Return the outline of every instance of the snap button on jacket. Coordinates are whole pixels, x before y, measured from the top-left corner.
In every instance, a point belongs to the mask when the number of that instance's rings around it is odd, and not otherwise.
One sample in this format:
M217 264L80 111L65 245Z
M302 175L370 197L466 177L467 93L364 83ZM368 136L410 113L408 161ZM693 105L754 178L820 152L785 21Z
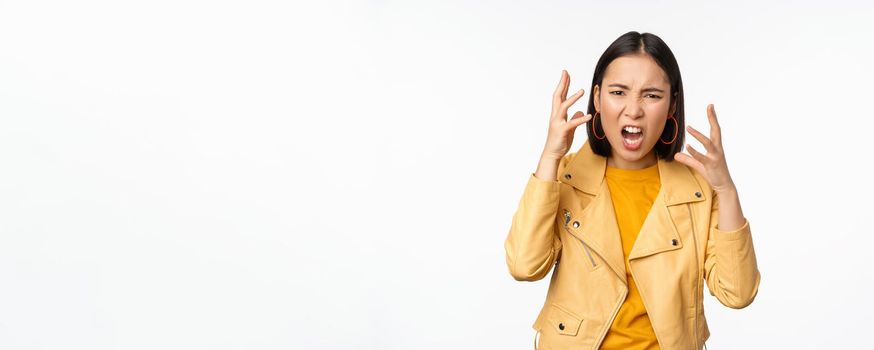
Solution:
M605 180L606 158L595 154L586 141L580 149L563 157L559 164L558 180L542 180L530 174L504 243L507 266L512 277L519 281L538 281L552 272L545 301L532 326L535 331L535 347L542 349L598 349L628 292L623 250L608 185ZM707 283L710 294L727 307L738 309L748 306L756 297L760 280L749 222L746 218L743 226L730 232L718 229L718 198L705 178L683 163L658 159L661 187L628 257L628 263L639 290L661 349L701 349L710 334L703 308L703 283Z

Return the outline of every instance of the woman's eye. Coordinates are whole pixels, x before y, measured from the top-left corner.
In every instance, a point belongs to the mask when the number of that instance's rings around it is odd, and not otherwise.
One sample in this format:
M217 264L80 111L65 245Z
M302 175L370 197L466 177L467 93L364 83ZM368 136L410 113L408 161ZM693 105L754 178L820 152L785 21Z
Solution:
M617 95L617 96L620 95L624 94L624 91L611 91L610 94ZM647 94L646 97L659 99L662 97L654 94L653 94Z

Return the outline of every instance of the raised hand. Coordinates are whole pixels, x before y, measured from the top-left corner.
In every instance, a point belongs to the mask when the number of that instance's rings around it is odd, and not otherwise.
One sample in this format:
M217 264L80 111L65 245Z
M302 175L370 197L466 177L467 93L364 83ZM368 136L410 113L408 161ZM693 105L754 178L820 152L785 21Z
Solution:
M569 97L567 97L570 78L566 70L562 70L562 76L553 96L552 109L549 121L549 129L547 139L542 156L543 158L554 159L561 159L569 150L573 142L574 133L576 128L581 125L590 120L592 116L584 114L582 111L577 111L569 121L567 111L578 99L584 95L584 90L582 89Z
M703 154L693 148L687 144L685 148L690 154L680 153L675 154L675 160L687 165L691 167L706 178L713 189L718 193L725 193L737 190L730 176L725 157L721 140L721 130L719 126L713 104L708 104L707 109L708 118L711 126L710 131L710 138L705 136L691 126L687 126L688 132L699 141L707 149L707 154Z

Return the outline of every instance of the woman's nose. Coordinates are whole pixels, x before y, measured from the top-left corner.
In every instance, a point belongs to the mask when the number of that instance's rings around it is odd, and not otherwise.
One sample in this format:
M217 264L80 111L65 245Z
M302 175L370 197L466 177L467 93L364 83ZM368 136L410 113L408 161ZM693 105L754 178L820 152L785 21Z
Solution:
M625 110L625 114L630 117L634 118L638 118L642 116L643 112L642 101L635 100L627 103Z

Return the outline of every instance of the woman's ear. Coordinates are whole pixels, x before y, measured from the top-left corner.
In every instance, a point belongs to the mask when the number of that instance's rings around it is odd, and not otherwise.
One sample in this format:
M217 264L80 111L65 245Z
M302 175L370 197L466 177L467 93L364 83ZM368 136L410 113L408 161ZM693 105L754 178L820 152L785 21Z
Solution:
M596 112L600 110L600 89L598 85L596 84L593 89L592 92L594 99L594 105Z

